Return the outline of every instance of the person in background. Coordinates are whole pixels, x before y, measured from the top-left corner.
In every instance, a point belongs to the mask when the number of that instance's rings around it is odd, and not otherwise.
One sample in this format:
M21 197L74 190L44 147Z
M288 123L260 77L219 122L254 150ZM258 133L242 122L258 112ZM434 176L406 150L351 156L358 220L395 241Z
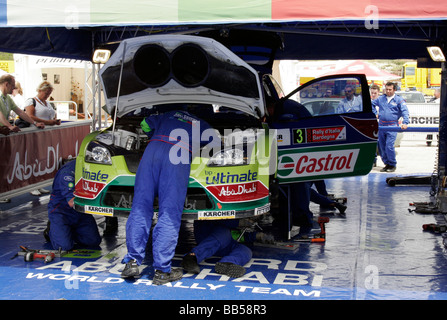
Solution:
M15 103L20 109L24 110L24 106L25 100L23 96L23 91L21 86L19 82L17 81L16 80L16 85L12 93L12 97ZM14 119L18 117L18 116L15 112L11 111L11 117Z
M26 114L30 116L34 121L38 121L50 126L56 125L60 125L61 121L60 119L56 119L56 112L51 104L47 100L50 96L53 91L53 86L47 81L43 81L37 88L37 93L36 97L27 99L24 104ZM32 191L31 192L32 195L38 196L49 193L49 190L42 188L40 188ZM20 126L22 122L22 118L15 121Z
M371 100L373 100L377 99L380 95L381 91L380 93L380 87L376 84L372 84L370 87L370 94Z
M341 100L337 108L337 113L341 114L342 113L361 112L362 110L362 100L361 96L356 96L355 93L355 87L350 85L346 85L344 92L345 92L345 98Z
M399 126L399 119L403 117L402 125L400 125L402 130L406 130L409 123L409 112L404 99L400 96L395 94L397 87L396 83L388 82L386 85L386 90L385 94L374 100L372 100L373 110L378 116L379 122L379 127L391 126L395 127ZM384 129L379 129L378 145L379 149L379 153L385 166L379 171L384 172L395 172L397 161L394 146L397 135L397 132L382 130ZM375 107L379 107L377 111Z
M48 215L49 221L48 226L44 233L45 238L51 242L52 247L56 250L61 249L68 252L76 247L74 246L92 248L96 248L100 245L101 240L95 218L89 214L79 212L73 209L74 202L75 174L75 170L76 160L71 160L60 168L54 177L51 195L48 205Z
M43 81L37 88L37 95L33 98L27 99L25 103L25 111L33 120L37 121L42 122L46 125L61 125L61 120L56 118L56 112L52 105L47 101L53 91L53 85L47 81Z
M46 125L44 123L34 120L16 105L11 96L10 96L15 88L15 78L11 75L7 74L0 77L0 117L0 126L3 126L9 129L9 133L3 130L3 134L8 134L12 132L20 132L21 130L19 127L14 125L9 122L9 117L12 110L18 115L25 121L30 124L32 124L39 128L43 129Z
M434 93L434 97L428 102L432 103L436 103L439 104L440 102L440 89L436 88L438 89L435 89Z
M376 84L372 84L370 87L370 95L371 101L377 99L380 95L381 91L379 86ZM377 165L377 155L379 151L377 145L376 149L376 153L373 166L376 167ZM374 108L376 116L377 117L378 117L377 108L378 107L372 106L372 108Z

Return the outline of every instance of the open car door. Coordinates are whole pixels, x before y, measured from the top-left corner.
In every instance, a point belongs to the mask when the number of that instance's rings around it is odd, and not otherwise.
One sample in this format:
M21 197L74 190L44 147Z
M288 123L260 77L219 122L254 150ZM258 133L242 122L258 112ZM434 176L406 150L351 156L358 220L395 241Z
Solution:
M376 118L372 110L368 85L365 75L357 74L337 75L324 77L310 81L279 100L279 103L275 103L270 125L277 130L278 154L277 178L280 184L368 174L372 168L375 156L378 132L378 126Z

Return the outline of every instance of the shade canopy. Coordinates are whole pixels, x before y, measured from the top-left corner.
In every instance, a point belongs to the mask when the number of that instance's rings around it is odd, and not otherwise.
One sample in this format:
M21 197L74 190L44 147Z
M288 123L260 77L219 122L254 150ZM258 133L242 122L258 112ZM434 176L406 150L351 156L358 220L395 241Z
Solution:
M400 76L398 76L380 69L377 67L365 61L357 60L348 62L348 64L342 67L336 68L319 76L324 76L336 74L351 74L356 73L365 74L368 80L372 80L383 81L400 79Z

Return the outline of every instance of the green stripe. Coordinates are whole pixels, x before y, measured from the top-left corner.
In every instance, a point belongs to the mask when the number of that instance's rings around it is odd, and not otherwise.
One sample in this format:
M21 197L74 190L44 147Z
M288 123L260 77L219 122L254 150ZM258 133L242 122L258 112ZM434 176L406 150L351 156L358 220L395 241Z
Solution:
M97 0L95 1L91 1L90 14L91 23L123 23L150 22L154 23L167 22L178 22L178 0L165 0L161 1L157 0L135 0L131 1L103 0Z
M178 0L178 15L179 21L205 21L228 20L254 20L271 20L271 0L247 0L243 1L239 0Z

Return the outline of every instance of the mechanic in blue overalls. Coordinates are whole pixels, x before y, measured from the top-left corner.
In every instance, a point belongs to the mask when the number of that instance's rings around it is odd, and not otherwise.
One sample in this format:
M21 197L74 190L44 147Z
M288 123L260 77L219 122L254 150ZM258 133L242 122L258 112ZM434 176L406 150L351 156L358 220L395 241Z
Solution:
M388 82L386 85L386 89L385 94L374 100L372 100L373 112L378 116L379 122L379 126L392 126L396 127L399 126L399 120L402 116L403 119L401 127L403 130L407 129L407 125L409 124L409 111L404 100L401 96L394 94L397 88L396 84L392 82ZM397 132L379 130L378 142L379 152L380 155L385 167L381 169L381 172L395 172L397 163L394 146L397 135ZM379 108L377 112L375 106Z
M55 250L61 249L65 251L71 250L76 246L92 248L97 248L101 242L101 237L99 234L96 221L92 215L79 212L73 209L74 201L74 197L73 193L75 186L75 170L76 160L71 160L60 168L53 181L52 190L48 207L49 228L44 234L47 239Z
M307 237L313 227L313 214L310 208L311 186L311 182L298 182L294 183L283 184L283 192L279 192L279 215L275 219L274 224L279 227L281 234L284 230L287 225L287 234L291 229L293 224L300 227L298 237ZM284 99L286 100L281 100L275 108L276 117L281 121L296 121L305 118L311 118L312 116L305 106L291 99ZM273 110L268 113L273 114Z
M145 150L136 174L132 208L126 226L126 240L128 252L122 262L126 264L121 276L127 278L139 276L139 268L145 256L145 251L150 233L154 211L154 198L158 195L159 210L158 215L158 221L153 229L152 236L153 265L155 272L152 284L158 285L182 279L183 273L182 268L171 268L171 263L178 240L179 231L187 190L192 159L198 155L201 145L220 146L221 140L207 122L199 119L185 111L178 110L150 116L144 119L141 124L142 129L151 139ZM204 137L208 137L206 141L201 141Z
M195 239L198 245L191 250L191 252L184 256L183 260L181 265L186 272L196 274L200 273L200 268L198 264L202 261L213 256L217 256L222 258L215 264L215 269L216 273L226 275L233 278L242 277L245 273L245 268L243 267L252 257L252 252L250 248L234 239L231 231L235 229L239 226L239 220L231 219L233 220L211 221L194 221L194 233ZM251 235L247 232L247 236ZM251 242L254 242L254 238Z

